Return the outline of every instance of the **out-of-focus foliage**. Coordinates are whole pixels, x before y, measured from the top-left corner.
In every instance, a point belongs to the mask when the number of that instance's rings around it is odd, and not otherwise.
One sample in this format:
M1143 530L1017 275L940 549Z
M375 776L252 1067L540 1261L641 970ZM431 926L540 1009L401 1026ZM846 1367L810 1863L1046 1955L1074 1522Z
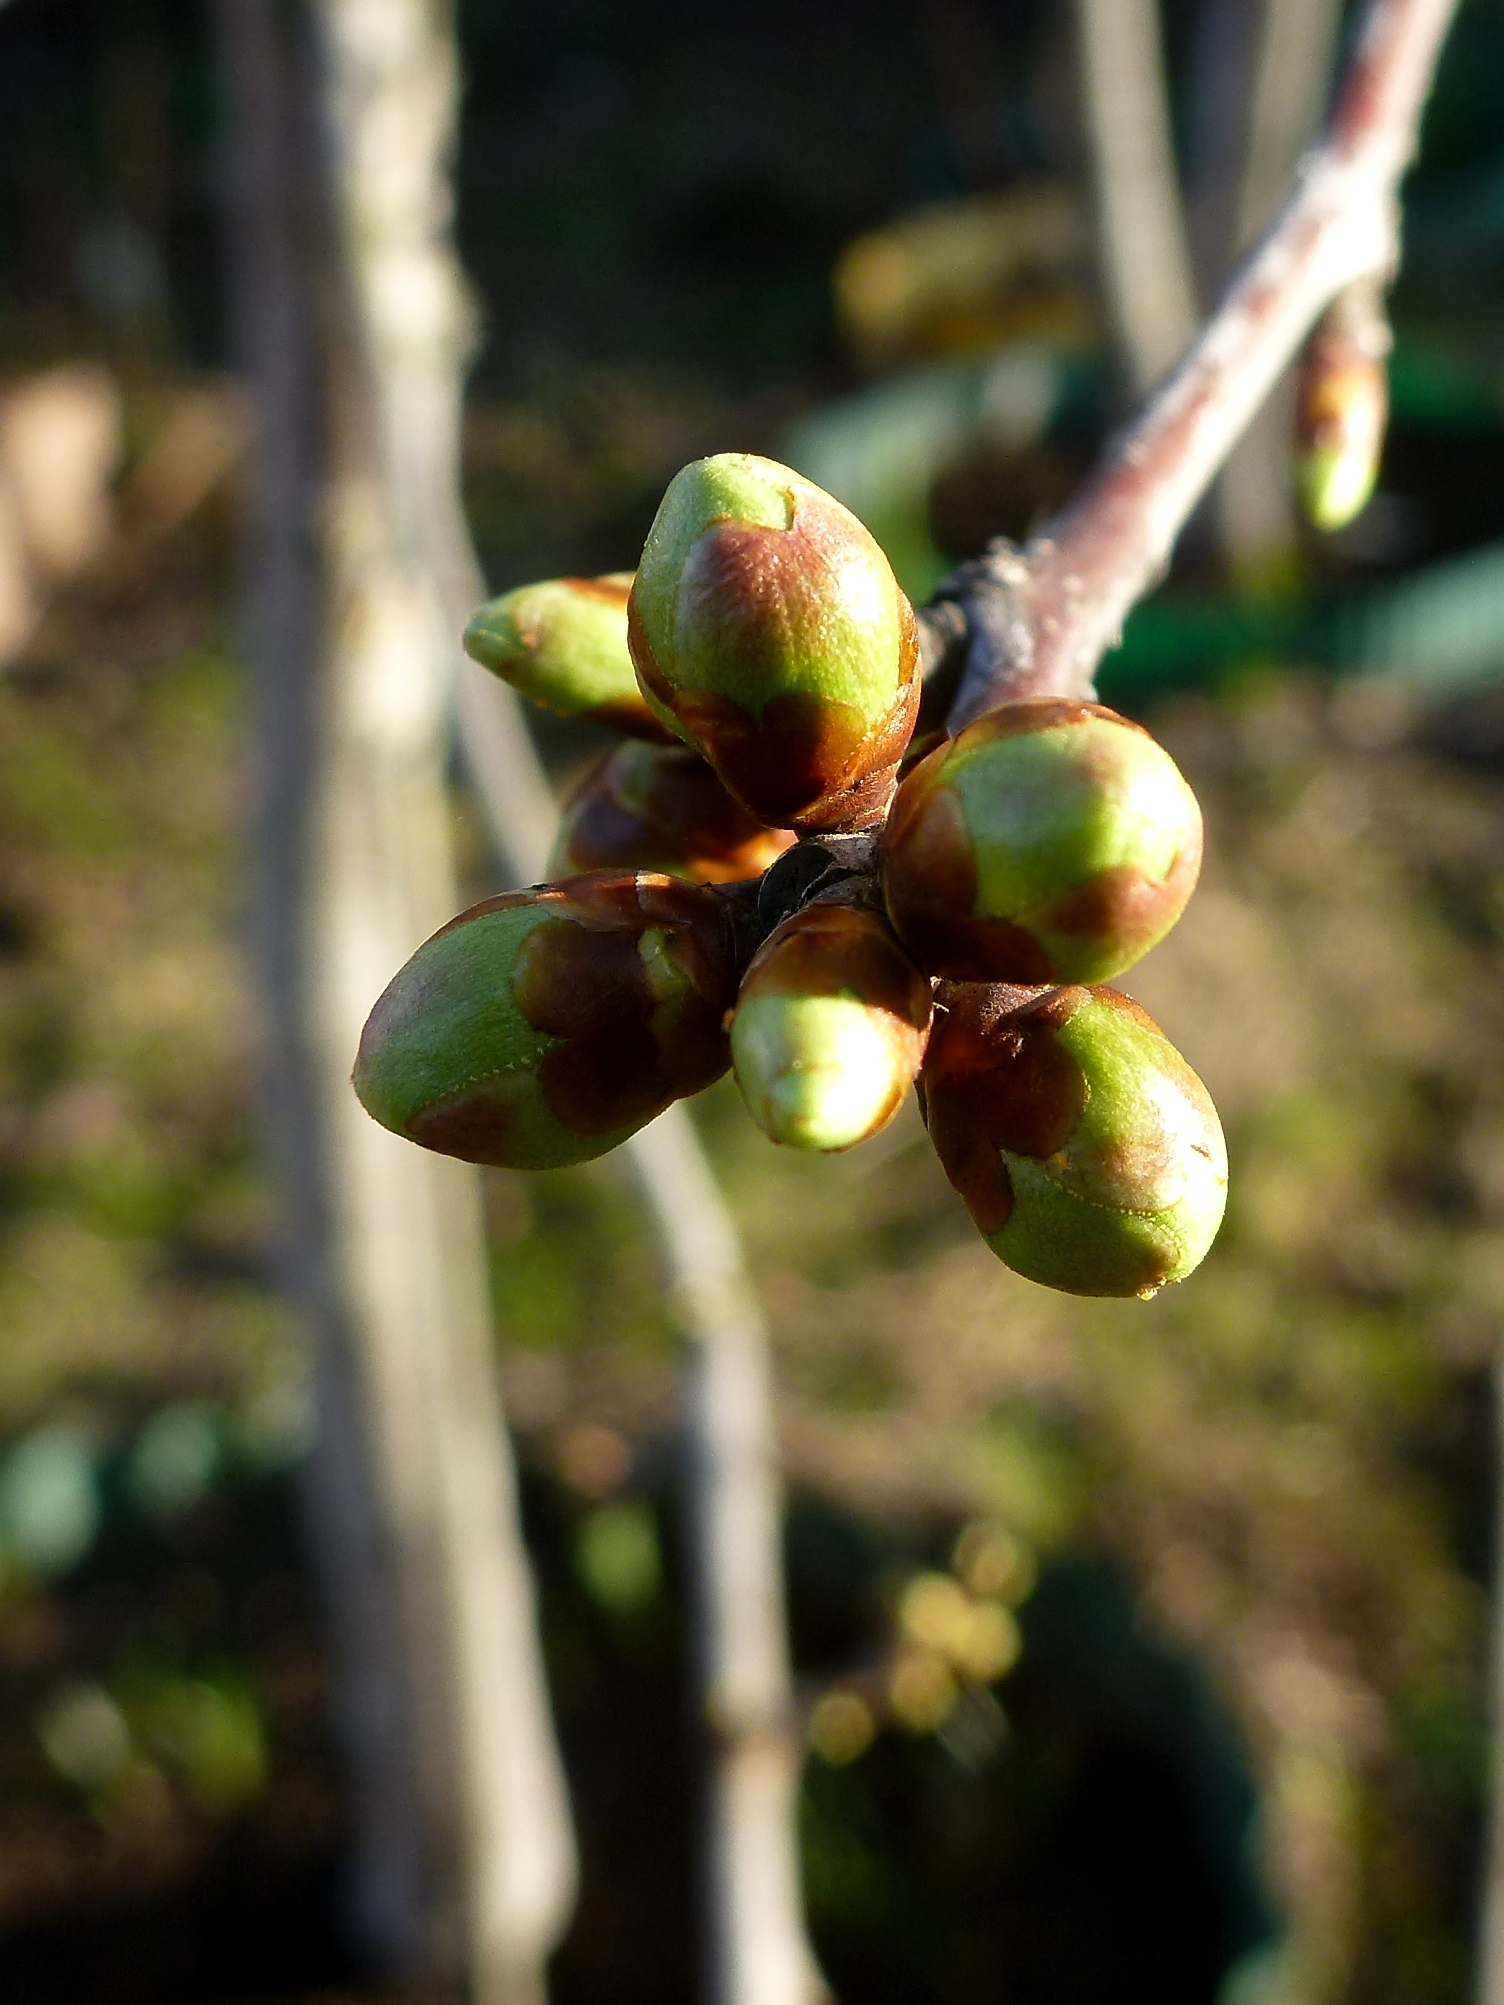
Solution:
M6 1249L0 1273L0 1416L15 1429L72 1380L96 1393L109 1386L136 1403L189 1387L234 1396L275 1431L298 1396L298 1367L289 1329L263 1286L273 1212L255 1152L256 1017L238 941L246 882L237 842L244 793L235 755L244 699L232 665L182 607L131 618L104 604L11 679L0 715L0 1073L0 1218Z

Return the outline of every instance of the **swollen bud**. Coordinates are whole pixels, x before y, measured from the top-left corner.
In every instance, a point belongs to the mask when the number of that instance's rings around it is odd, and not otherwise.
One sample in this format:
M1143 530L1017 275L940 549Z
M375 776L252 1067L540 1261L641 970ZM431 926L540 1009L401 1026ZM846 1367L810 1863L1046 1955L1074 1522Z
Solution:
M880 547L862 524L834 498L786 467L750 454L726 454L692 463L671 481L648 537L630 599L629 638L642 692L657 715L710 761L732 793L763 823L813 829L862 826L879 818L890 797L896 767L912 731L920 694L917 622Z
M931 986L903 953L879 914L835 903L815 903L794 914L772 933L753 959L741 988L730 1033L736 1080L752 1117L774 1142L827 1151L844 1150L878 1132L892 1118L919 1069L932 1019Z
M654 873L599 873L484 901L451 921L416 952L377 1001L363 1032L353 1078L364 1108L382 1125L424 1147L469 1161L523 1169L552 1168L589 1160L613 1148L678 1098L696 1092L726 1071L730 1054L723 1024L737 988L738 963L727 904L717 893Z
M1383 360L1363 353L1340 335L1315 334L1307 344L1301 372L1295 441L1295 468L1307 515L1317 529L1343 529L1369 505L1384 451L1384 430L1390 418L1390 379Z
M765 828L731 797L703 758L686 748L625 743L605 753L588 769L565 803L550 863L550 877L606 868L631 868L664 872L700 883L723 883L758 878L795 839L791 831Z
M1308 517L1316 528L1329 532L1341 529L1360 513L1372 495L1379 471L1388 414L1388 382L1385 358L1389 345L1389 331L1376 298L1366 288L1359 297L1338 299L1308 340L1302 359L1297 414L1297 473Z
M882 874L887 909L900 938L925 971L958 981L1099 982L1130 967L1174 926L1195 887L1201 859L1202 825L1196 798L1164 748L1137 725L1098 704L1044 698L1010 701L987 713L918 764L898 790L883 839Z
M1212 1244L1226 1206L1226 1148L1215 1108L1198 1077L1140 1006L1111 988L1024 988L948 985L942 987L921 1083L927 1125L942 1164L992 1250L1017 1273L1046 1286L1081 1295L1146 1297L1193 1272Z
M673 739L644 702L637 685L627 642L627 605L633 575L619 572L596 578L562 578L521 586L482 605L463 635L466 652L539 706L566 715L586 718L628 735L663 742Z

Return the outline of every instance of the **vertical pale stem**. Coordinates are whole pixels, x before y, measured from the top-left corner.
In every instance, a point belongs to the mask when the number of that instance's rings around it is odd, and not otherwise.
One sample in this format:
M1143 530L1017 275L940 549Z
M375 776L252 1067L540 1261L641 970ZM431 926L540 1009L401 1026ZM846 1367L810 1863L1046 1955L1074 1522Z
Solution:
M1188 343L1197 320L1191 262L1175 169L1156 0L1077 0L1077 14L1101 253L1108 294L1133 389L1139 393L1159 380Z
M478 1172L414 1150L368 1122L343 1081L365 1012L396 966L457 905L444 778L453 663L446 554L454 545L460 369L466 340L463 298L449 243L456 79L450 10L429 0L321 0L332 168L347 289L330 321L341 387L336 466L325 509L336 596L332 628L330 766L321 852L323 1024L330 1082L341 1069L330 1117L349 1171L339 1188L346 1289L359 1306L384 1453L401 1521L430 1554L429 1648L447 1660L472 1994L481 2005L532 2005L544 1996L544 1964L571 1911L575 1866L562 1769L553 1734L511 1460L492 1359Z
M354 1814L351 1907L364 1946L388 1971L432 1967L429 1858L414 1732L423 1694L410 1675L397 1581L398 1549L387 1531L384 1486L365 1431L366 1390L347 1310L329 1276L329 1159L307 1017L309 974L304 947L311 807L318 778L318 704L323 588L314 526L320 478L322 400L307 268L309 214L302 195L308 136L305 80L280 30L276 0L216 0L213 19L233 99L227 186L227 251L238 343L251 386L259 433L244 527L245 628L256 724L257 941L267 1017L266 1118L283 1200L278 1263L279 1284L305 1311L314 1340L318 1431L303 1477L308 1520L335 1657L337 1721L349 1765Z
M781 1568L781 1499L768 1331L749 1278L736 1229L685 1111L676 1107L633 1139L633 1157L656 1221L680 1316L698 1342L690 1412L693 1451L698 1635L705 1721L713 1746L710 1874L714 2005L804 2005L824 1990L803 1929L796 1830L799 1762Z

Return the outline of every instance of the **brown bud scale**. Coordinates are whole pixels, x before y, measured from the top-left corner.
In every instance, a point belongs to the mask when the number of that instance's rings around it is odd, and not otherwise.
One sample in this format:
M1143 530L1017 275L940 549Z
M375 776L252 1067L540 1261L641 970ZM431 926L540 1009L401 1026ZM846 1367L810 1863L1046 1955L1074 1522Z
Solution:
M601 755L581 778L565 803L552 865L561 874L623 868L669 872L699 883L729 883L759 877L794 840L793 832L765 827L731 796L701 756L678 744L672 747L622 746Z
M539 1082L545 1103L564 1127L581 1136L599 1136L649 1119L672 1100L698 1091L726 1071L730 1053L723 1022L735 998L739 969L728 917L712 894L666 876L606 873L482 901L449 923L435 939L492 911L544 903L558 913L532 931L522 944L512 983L513 997L532 1028L561 1041L540 1060ZM423 1146L471 1161L506 1161L504 1136L526 1082L510 1072L477 1077L462 1091L414 1116L406 1132ZM666 958L687 982L685 994L671 999L667 1023L638 942L651 928L664 932ZM377 1042L382 1030L379 1003L366 1035Z

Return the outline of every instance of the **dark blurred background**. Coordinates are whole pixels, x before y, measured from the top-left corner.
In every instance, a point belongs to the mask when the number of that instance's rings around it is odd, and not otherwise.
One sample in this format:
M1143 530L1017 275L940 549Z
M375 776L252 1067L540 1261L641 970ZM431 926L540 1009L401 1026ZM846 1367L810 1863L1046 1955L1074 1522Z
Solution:
M1067 2005L1112 1991L1169 2005L1452 2005L1471 1988L1489 1762L1485 1696L1495 1478L1490 1374L1504 1301L1504 242L1504 4L1465 0L1408 188L1389 442L1376 499L1336 537L1301 529L1277 478L1262 541L1239 542L1213 504L1103 670L1102 694L1159 731L1200 792L1210 831L1204 886L1184 925L1129 981L1212 1086L1228 1126L1234 1177L1228 1227L1196 1280L1149 1307L1046 1296L991 1260L908 1115L853 1158L784 1159L751 1130L725 1083L696 1108L747 1235L779 1348L794 1648L812 1724L801 1815L814 1941L842 2005ZM330 1728L329 1663L296 1500L311 1421L303 1333L271 1287L274 1197L258 1136L259 1002L247 942L248 691L237 653L236 510L250 426L224 268L227 87L203 9L187 0L11 0L0 11L0 1995L33 2005L376 1997L343 1920L349 1801ZM491 585L631 566L666 480L689 457L737 447L789 458L865 514L916 594L996 533L1023 534L1073 490L1126 400L1094 264L1072 17L1062 0L771 0L751 11L656 0L464 0L459 235L478 315L465 451L471 519ZM488 1172L487 1213L503 1372L585 1865L579 1910L554 1972L557 2005L681 2005L694 1991L698 1825L685 1623L676 1348L635 1192L612 1162L533 1178ZM1165 30L1182 171L1205 174L1208 1L1173 0ZM944 1668L957 1587L984 1615L970 1681ZM544 721L539 744L561 778L595 749L586 730ZM458 784L453 812L476 896L487 887L479 819Z

